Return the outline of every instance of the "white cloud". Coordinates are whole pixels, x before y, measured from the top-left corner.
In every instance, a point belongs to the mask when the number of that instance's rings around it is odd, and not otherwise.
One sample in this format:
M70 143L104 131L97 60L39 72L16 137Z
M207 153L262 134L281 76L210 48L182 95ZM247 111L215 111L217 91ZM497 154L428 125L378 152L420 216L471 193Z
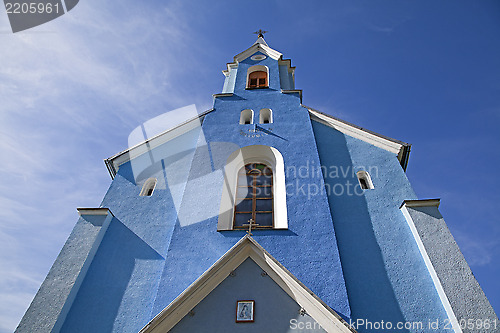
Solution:
M97 206L110 181L101 159L125 148L128 132L149 118L175 108L194 103L181 94L176 83L187 66L193 66L187 45L191 43L190 31L178 2L169 2L168 6L129 1L114 4L90 0L81 2L68 14L37 28L16 34L6 33L7 25L0 21L0 63L0 155L2 159L0 171L0 263L2 270L0 281L0 333L14 330L77 219L76 206Z

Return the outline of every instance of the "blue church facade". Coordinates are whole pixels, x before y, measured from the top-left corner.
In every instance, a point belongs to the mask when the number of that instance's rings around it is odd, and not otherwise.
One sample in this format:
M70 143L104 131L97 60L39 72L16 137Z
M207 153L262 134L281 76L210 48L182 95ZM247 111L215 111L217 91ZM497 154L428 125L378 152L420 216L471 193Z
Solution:
M374 332L500 332L498 318L471 272L438 210L439 200L418 200L405 174L410 148L408 144L365 130L302 104L302 92L294 87L294 67L260 37L255 44L235 57L224 72L226 78L222 93L214 94L214 107L105 161L113 180L99 208L79 208L80 217L73 231L15 332ZM467 327L468 319L481 320L481 327ZM244 318L240 318L242 304L246 305Z

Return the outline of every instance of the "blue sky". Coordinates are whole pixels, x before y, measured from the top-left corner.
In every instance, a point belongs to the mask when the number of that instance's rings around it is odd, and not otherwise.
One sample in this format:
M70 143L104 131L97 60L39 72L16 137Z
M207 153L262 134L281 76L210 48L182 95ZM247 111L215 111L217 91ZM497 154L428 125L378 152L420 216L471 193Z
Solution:
M500 313L500 223L497 212L500 199L496 185L500 180L496 167L499 163L500 77L500 1L427 0L313 1L219 1L211 3L198 1L130 1L110 2L82 0L72 11L53 21L22 33L12 34L4 8L0 10L0 224L0 332L12 332L21 318L77 220L76 207L97 207L111 180L102 160L126 148L128 136L133 129L148 120L165 112L192 104L201 112L212 107L212 94L222 91L223 79L221 72L233 56L249 47L257 37L251 33L260 28L267 30L266 41L296 65L296 87L304 91L304 104L374 131L413 144L407 174L419 198L441 198L441 212L480 284L496 311Z

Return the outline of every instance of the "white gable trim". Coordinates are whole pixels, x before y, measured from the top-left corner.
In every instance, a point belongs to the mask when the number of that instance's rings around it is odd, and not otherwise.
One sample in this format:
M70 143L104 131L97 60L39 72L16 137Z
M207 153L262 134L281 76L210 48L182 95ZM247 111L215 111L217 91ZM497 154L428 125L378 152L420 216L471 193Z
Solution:
M356 331L352 328L334 311L305 286L251 237L246 235L202 275L143 328L139 333L154 333L167 332L171 329L227 277L234 270L249 257L258 265L293 299L315 320L319 323L326 332L335 332L351 333Z
M200 122L204 119L204 116L214 110L213 108L202 113L197 116L182 123L177 126L167 130L130 148L119 153L109 158L104 160L112 179L116 176L119 166L153 149L187 132L195 128L200 126Z
M269 47L265 44L257 43L257 42L246 50L233 57L233 62L227 64L227 70L223 71L224 75L228 76L231 69L237 68L239 62L243 61L248 58L255 54L256 52L260 52L270 57L275 60L283 61L281 53Z
M389 138L354 125L318 111L303 105L309 112L311 120L313 120L333 128L345 134L368 143L397 155L398 159L403 167L403 169L406 169L408 159L411 145L394 139Z

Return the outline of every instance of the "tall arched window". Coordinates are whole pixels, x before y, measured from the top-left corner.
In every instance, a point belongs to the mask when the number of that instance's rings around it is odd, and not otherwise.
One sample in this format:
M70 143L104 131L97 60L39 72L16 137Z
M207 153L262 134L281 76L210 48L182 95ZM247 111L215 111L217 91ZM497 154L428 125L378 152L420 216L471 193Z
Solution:
M249 228L244 224L248 224L252 220L256 224L255 228L273 228L273 173L270 167L262 163L248 163L238 171L238 175L235 205L234 212L234 223L233 228Z
M150 196L152 195L156 185L157 181L157 179L155 178L150 178L145 181L145 182L140 193L140 196Z
M263 145L251 145L237 149L228 156L224 169L224 177L217 229L219 231L238 229L238 225L247 224L249 219L255 214L255 223L260 224L263 228L288 229L286 198L285 170L283 156L276 148ZM252 182L255 177L257 184L255 188L255 200L253 193ZM246 216L238 217L235 224L235 215L243 214L247 212ZM269 222L269 217L266 213L272 212L272 222ZM264 205L272 204L271 211ZM251 210L243 205L249 205L252 201ZM242 191L246 191L241 187L246 187L247 192L243 196ZM255 212L252 208L255 201ZM253 199L244 201L240 199Z
M251 67L250 67L247 72L247 89L260 88L266 88L269 86L268 77L269 71L267 67L262 65L256 65Z
M253 124L253 118L254 114L253 110L249 109L246 109L242 111L240 115L240 124Z
M261 109L259 113L259 123L264 124L271 123L273 122L272 111L272 110L267 108L265 109Z
M372 184L371 178L368 172L361 170L363 171L358 171L357 174L358 180L361 187L361 189L374 189L373 182Z

